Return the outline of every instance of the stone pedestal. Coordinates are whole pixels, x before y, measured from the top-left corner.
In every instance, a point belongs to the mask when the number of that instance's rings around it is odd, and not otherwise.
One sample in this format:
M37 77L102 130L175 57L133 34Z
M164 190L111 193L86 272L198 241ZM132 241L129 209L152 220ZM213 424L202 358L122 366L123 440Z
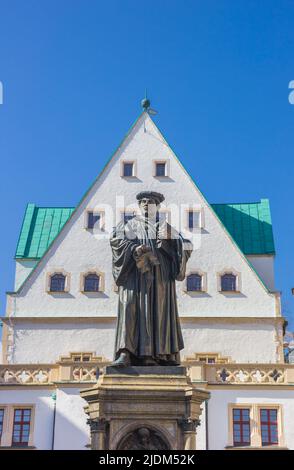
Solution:
M196 430L201 412L200 406L203 401L209 398L209 393L203 389L198 389L193 386L187 375L185 367L169 366L157 366L117 368L109 366L93 388L81 390L81 395L88 403L85 410L89 417L89 422L91 430L91 448L97 450L128 449L161 450L159 449L173 450L196 449Z

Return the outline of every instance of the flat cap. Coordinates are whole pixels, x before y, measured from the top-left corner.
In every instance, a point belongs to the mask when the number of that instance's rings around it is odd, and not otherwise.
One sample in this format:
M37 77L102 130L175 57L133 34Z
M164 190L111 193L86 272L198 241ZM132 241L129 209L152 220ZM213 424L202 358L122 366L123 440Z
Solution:
M165 200L163 194L153 191L142 191L136 195L136 199L139 201L145 198L151 198L155 200L156 204L158 204Z

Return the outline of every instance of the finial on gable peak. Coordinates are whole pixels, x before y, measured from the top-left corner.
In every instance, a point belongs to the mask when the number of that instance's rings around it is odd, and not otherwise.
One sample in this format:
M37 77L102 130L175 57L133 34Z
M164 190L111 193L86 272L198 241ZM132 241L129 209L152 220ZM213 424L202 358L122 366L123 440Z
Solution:
M144 111L148 112L148 110L150 106L150 101L147 97L147 89L145 89L145 96L143 100L142 98L141 105L144 110Z
M145 98L141 100L141 105L143 109L143 110L149 114L153 115L157 114L157 111L156 111L150 107L151 103L149 99L147 97L147 88L145 91Z

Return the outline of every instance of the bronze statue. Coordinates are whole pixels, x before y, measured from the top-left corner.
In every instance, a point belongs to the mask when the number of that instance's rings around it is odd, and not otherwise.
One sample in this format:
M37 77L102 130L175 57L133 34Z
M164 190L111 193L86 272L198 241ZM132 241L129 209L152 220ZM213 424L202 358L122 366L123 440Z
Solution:
M191 254L192 244L165 221L160 221L158 212L161 202L165 199L162 194L152 191L143 191L136 196L139 204L141 214L132 218L126 223L120 222L114 230L110 241L113 258L113 275L116 283L119 287L118 315L116 331L115 356L112 366L147 365L180 365L180 351L184 346L178 314L176 296L175 281L185 279L186 264Z

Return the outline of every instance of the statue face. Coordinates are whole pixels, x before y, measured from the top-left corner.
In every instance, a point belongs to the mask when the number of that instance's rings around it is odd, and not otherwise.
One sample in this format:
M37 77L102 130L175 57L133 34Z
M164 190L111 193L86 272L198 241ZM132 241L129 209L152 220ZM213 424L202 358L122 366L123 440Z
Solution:
M146 217L151 217L149 218L155 217L156 213L158 209L159 205L157 205L155 200L152 198L144 198L139 201L139 207L142 214L143 215Z

